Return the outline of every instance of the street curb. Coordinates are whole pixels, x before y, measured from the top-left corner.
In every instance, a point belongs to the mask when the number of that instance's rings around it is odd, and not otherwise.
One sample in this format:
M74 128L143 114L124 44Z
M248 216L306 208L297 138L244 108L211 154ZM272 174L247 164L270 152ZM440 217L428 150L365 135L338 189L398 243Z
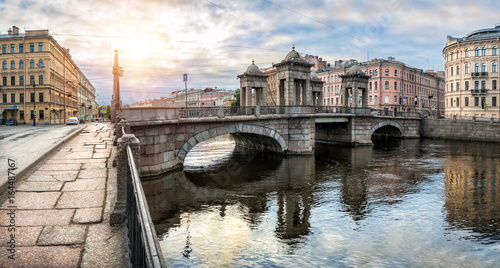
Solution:
M16 173L16 184L18 179L19 178L23 176L35 166L40 162L44 160L47 156L51 155L53 152L57 150L70 140L79 134L85 129L88 127L86 126L72 133L58 143L51 149L46 152L41 156L25 168L24 169L17 172ZM4 178L0 178L0 196L7 191L7 181L8 176Z

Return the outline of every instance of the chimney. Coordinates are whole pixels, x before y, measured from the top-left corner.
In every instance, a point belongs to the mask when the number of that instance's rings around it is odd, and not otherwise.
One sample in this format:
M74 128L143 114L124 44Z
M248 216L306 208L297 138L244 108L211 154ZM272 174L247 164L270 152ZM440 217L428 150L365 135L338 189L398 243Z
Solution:
M8 35L12 35L12 30L13 29L9 28L8 33Z
M12 27L13 31L13 35L19 35L19 28L15 26Z

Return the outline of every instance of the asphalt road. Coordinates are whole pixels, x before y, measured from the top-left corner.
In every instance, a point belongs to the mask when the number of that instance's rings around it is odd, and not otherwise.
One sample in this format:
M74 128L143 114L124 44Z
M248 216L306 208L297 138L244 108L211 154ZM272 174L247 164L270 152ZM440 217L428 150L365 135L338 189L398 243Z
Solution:
M8 167L8 159L15 160L17 168L16 174L28 167L55 146L66 137L78 130L85 127L85 123L80 125L44 125L36 126L28 125L8 126L0 125L0 187L3 179L7 177Z

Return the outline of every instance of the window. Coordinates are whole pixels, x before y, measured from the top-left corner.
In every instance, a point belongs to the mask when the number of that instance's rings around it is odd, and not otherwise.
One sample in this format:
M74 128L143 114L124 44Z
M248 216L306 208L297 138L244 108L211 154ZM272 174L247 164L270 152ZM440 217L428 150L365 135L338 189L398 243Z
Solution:
M394 89L397 90L397 82L394 82Z
M389 69L385 69L385 75L388 76L389 76Z
M495 97L492 97L492 107L496 107L497 105L497 97L493 96Z
M479 72L479 64L477 63L476 62L474 72L477 73Z
M378 88L378 83L379 82L375 81L375 90L379 89Z
M387 81L385 81L385 89L389 89L389 82Z
M469 57L470 55L470 50L467 48L465 51L465 57Z
M456 105L457 107L460 106L460 100L457 96L456 101Z
M30 102L35 102L35 93L30 93Z
M7 62L5 61L3 61L2 67L3 69L7 69Z
M486 47L483 47L482 50L482 56L486 56Z
M385 103L389 103L389 97L387 94L385 97Z
M7 103L7 94L3 94L3 103Z
M13 92L11 95L11 103L15 103L15 95Z
M370 82L369 85L369 89L372 90L372 82Z
M31 118L29 119L33 120L34 118L34 112L35 111L31 110Z
M465 105L466 107L469 106L469 97L465 97Z
M44 100L44 98L42 97L44 97L43 94L44 93L39 93L39 102L43 102Z
M30 52L35 52L35 47L34 43L30 43Z
M15 62L13 59L11 62L11 69L15 69Z
M461 58L460 57L460 52L461 51L457 50L456 55L457 59Z
M465 67L465 74L469 74L469 64L466 64Z
M485 97L481 97L481 107L484 109L486 105L486 98Z
M497 88L497 80L492 80L492 90L496 90Z
M19 80L20 84L19 82L20 85L24 85L24 76L20 76Z
M30 85L34 85L35 84L35 80L34 75L31 75L30 78Z
M43 75L39 75L39 84L41 85L45 84L43 82Z
M495 63L492 63L492 72L495 73L497 72L497 62L493 62Z
M479 90L479 81L475 81L474 88L475 90Z
M398 101L397 96L394 96L394 103L398 103Z
M19 53L24 53L24 44L19 44Z
M397 68L395 71L394 69L394 76L397 76L398 74Z
M38 51L41 52L43 52L43 43L39 43L38 47Z
M457 64L456 69L456 75L459 75L460 73L460 68Z
M450 83L450 91L453 91L453 83Z
M497 47L498 46L494 46L492 49L492 55L496 56L497 54L498 56Z
M38 119L40 120L44 120L44 110L39 110Z
M44 64L42 59L40 59L38 65L40 67L44 67Z
M15 84L15 76L11 76L11 85L14 86Z
M456 82L456 91L460 91L460 83L458 82Z
M454 74L454 70L452 66L451 68L450 75L453 76Z
M486 86L486 81L482 80L484 81L481 81L481 88L483 91L486 87L485 84Z
M11 53L15 53L15 44L11 44Z
M373 71L371 70L369 72L371 77L373 75Z
M3 77L2 85L5 86L7 86L7 77Z
M369 103L372 103L372 96L369 96Z
M374 102L377 103L378 103L378 98L377 94L374 98Z
M450 60L453 60L454 58L454 53L452 52L451 51Z
M469 81L465 81L465 89L463 90L468 91L469 89Z
M35 67L34 64L34 60L30 60L30 68L34 68Z
M336 105L340 104L339 103L339 98L336 98Z
M475 56L480 56L480 49L477 47L476 46L475 52Z
M6 53L7 49L6 45L2 45L2 54L6 54L7 52Z
M20 110L20 115L19 119L22 120L24 120L24 111L22 110Z
M22 69L24 68L24 62L25 61L21 60L19 62L19 68Z
M376 76L378 76L378 71L379 70L375 69L374 74Z
M486 64L487 63L482 63L481 70L481 72L486 72L487 71Z
M19 102L23 103L24 101L24 93L20 93L19 96Z

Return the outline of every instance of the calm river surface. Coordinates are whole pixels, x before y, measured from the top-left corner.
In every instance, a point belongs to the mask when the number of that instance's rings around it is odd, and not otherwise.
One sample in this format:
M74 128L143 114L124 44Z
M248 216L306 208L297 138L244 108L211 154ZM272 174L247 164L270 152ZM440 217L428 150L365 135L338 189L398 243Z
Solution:
M500 267L500 144L455 142L430 140L405 140L381 146L353 148L336 144L316 143L316 154L306 157L287 157L265 154L234 147L234 142L227 137L200 144L189 153L185 163L185 171L174 172L143 183L165 260L169 267L373 267Z

